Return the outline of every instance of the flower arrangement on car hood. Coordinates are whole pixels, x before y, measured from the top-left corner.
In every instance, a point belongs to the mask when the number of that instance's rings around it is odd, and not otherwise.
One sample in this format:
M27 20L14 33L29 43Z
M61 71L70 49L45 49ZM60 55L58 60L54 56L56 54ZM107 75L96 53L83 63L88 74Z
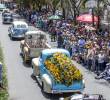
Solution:
M75 80L79 81L82 80L82 75L80 71L74 66L70 58L65 55L66 54L60 53L56 52L58 53L54 53L53 56L52 56L46 59L48 60L45 61L45 65L46 67L50 72L54 78L57 83L60 83L65 85L68 86L72 85L72 84Z

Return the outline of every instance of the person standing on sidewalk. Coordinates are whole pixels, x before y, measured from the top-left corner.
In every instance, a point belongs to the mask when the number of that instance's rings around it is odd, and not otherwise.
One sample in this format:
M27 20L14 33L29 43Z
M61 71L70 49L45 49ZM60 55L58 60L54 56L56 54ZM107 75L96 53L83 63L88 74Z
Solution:
M101 52L98 54L98 71L103 71L104 69L104 65L105 53L104 55L103 51L99 51Z
M93 43L92 54L93 52L92 56L93 54L92 66L91 70L95 72L96 70L97 65L98 67L97 60L97 51L99 50L96 50L100 47L98 47L96 42Z
M86 42L83 36L81 36L78 41L79 51L79 53L84 53L84 47Z
M92 53L92 49L90 48L88 49L87 58L87 67L90 71L91 70L92 64L92 60L93 56Z
M59 36L58 34L58 42L57 40L58 44L58 48L62 48L63 47L63 43L64 41L61 33Z

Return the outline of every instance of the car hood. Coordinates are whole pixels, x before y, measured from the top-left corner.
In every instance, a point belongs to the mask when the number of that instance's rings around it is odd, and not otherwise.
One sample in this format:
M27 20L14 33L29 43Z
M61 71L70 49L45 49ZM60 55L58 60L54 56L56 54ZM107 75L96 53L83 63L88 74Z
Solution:
M15 34L23 34L28 31L26 30L28 29L15 29L14 32L15 30Z

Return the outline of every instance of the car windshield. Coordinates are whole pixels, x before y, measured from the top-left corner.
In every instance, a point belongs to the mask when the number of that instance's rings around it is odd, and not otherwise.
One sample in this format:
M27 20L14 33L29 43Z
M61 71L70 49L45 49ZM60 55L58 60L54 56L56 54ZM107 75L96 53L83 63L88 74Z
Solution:
M20 28L21 28L25 29L26 27L26 25L17 25L18 30Z
M4 14L4 17L12 17L12 15L10 14Z
M37 41L35 42L39 41L41 42L42 41L46 41L46 36L42 34L29 34L31 35L26 35L25 39L28 43L29 40L33 41Z
M0 4L0 8L6 8L4 4Z

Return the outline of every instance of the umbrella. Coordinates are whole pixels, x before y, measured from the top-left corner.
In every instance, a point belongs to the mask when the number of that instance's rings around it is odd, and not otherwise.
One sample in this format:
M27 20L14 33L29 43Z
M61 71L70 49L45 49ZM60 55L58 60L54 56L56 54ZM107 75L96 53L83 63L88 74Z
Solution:
M48 18L50 20L57 20L61 18L57 15L53 15Z
M81 15L77 17L77 21L84 22L89 22L89 23L93 22L93 16L90 14L85 14ZM98 17L94 16L94 22L98 22Z

